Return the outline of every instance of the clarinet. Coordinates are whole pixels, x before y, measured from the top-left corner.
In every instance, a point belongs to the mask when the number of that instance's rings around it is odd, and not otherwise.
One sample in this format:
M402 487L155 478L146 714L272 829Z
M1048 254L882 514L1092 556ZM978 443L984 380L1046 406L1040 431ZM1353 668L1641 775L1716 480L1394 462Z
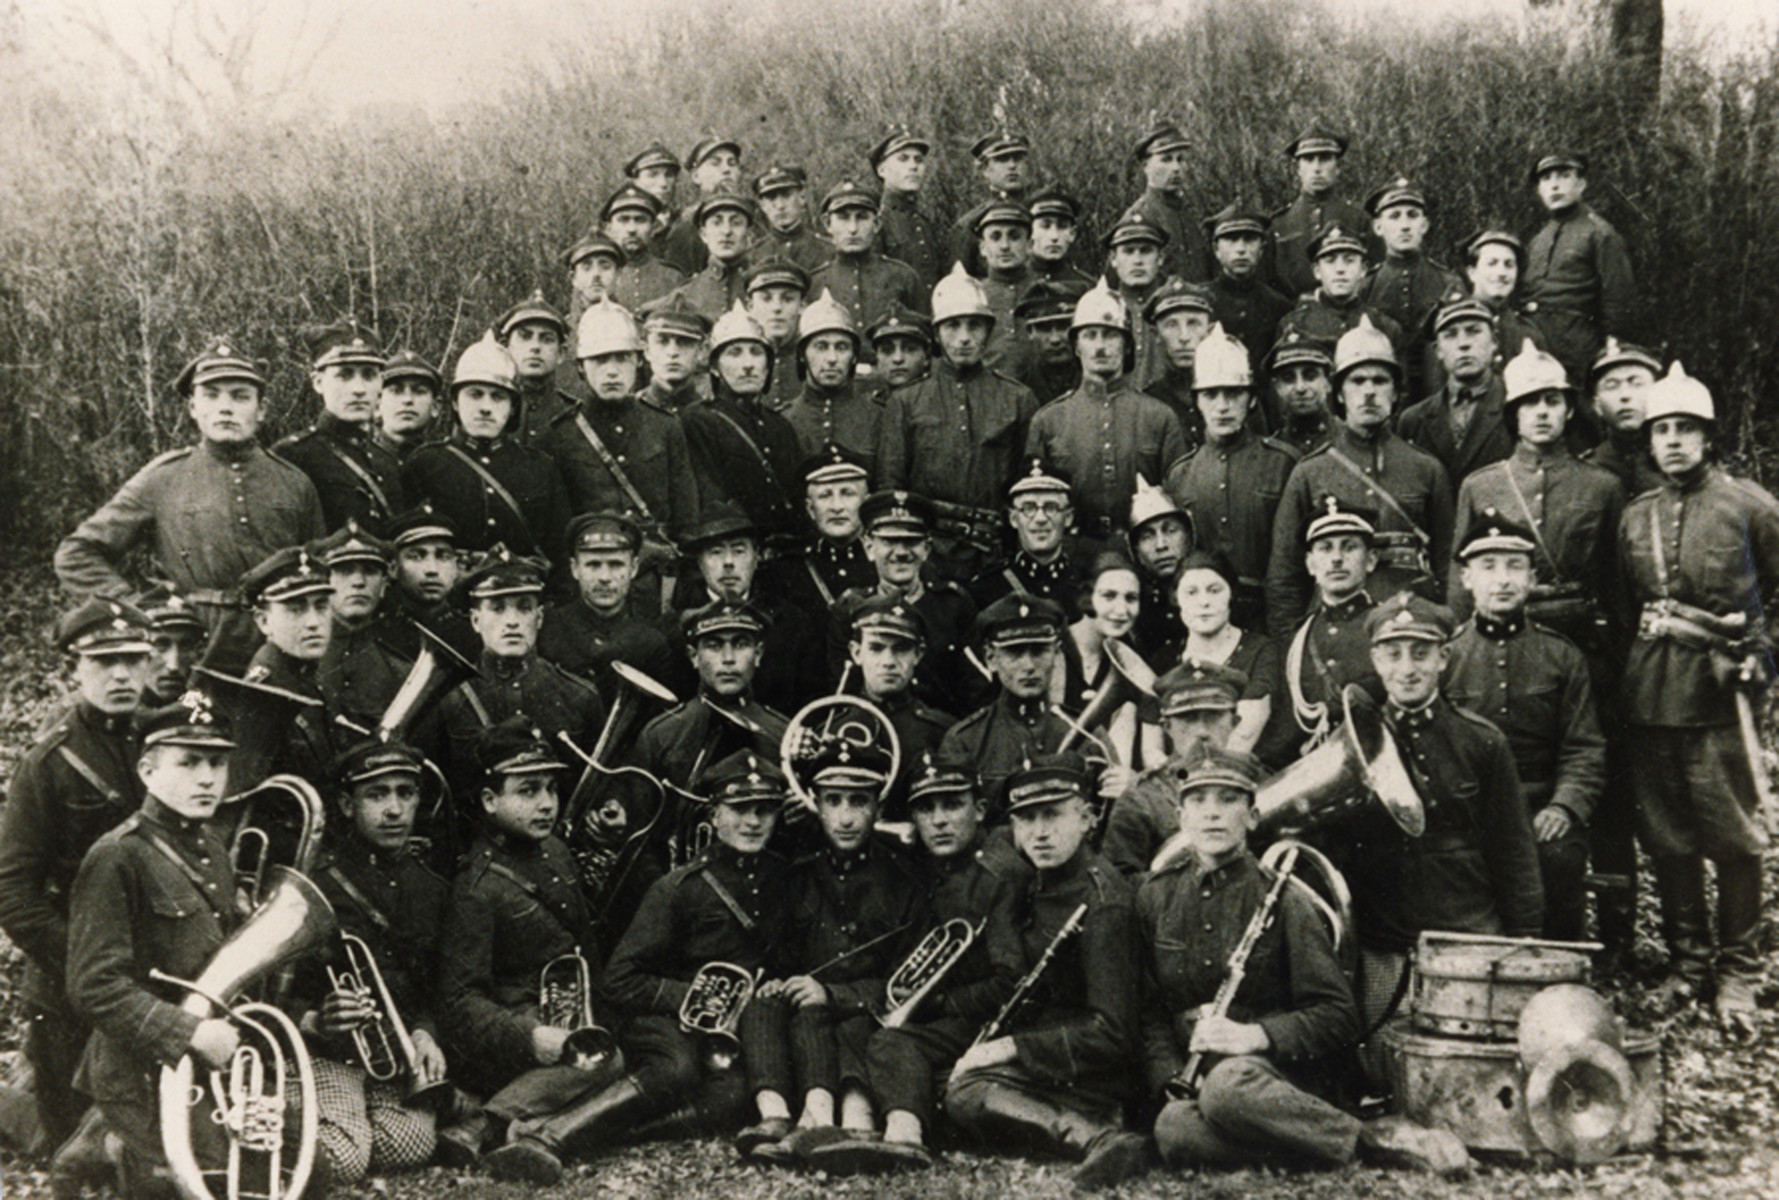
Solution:
M1290 879L1298 854L1298 845L1294 842L1287 845L1276 866L1277 876L1247 926L1241 939L1231 953L1226 976L1203 1016L1226 1017L1245 976L1248 963L1262 935L1270 923ZM1207 1069L1205 1052L1192 1052L1180 1073L1166 1085L1166 1092L1175 1099L1195 1099Z
M1005 1003L989 1023L983 1027L971 1044L971 1049L1001 1035L1004 1027L1047 969L1063 942L1081 931L1089 905L1083 901L1072 913L1046 947L1032 968L1019 982ZM953 1077L957 1074L954 1066Z

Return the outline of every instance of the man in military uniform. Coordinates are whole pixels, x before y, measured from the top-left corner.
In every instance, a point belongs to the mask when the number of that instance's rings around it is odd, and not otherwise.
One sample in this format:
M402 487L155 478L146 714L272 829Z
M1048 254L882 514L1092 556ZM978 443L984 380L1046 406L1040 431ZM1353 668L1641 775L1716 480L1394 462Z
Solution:
M1030 389L1042 406L1080 386L1081 364L1070 346L1069 329L1075 306L1086 289L1037 279L1026 287L1012 310L1020 331L1002 365L1002 370Z
M945 265L942 261L944 250L934 224L918 209L919 195L927 173L930 141L913 133L906 125L893 125L868 153L869 162L883 186L876 247L885 256L902 262L914 269L923 289L929 289L938 281Z
M1186 450L1184 431L1168 406L1138 390L1125 371L1130 360L1130 306L1107 289L1095 288L1078 301L1071 325L1071 340L1084 374L1079 388L1034 415L1027 434L1026 455L1056 464L1073 482L1077 527L1086 538L1104 542L1117 531L1138 477L1158 481Z
M1302 457L1330 440L1332 421L1330 410L1332 360L1328 348L1296 331L1280 336L1267 361L1267 422L1277 439L1293 447Z
M1430 203L1426 191L1406 177L1397 177L1374 190L1365 200L1373 231L1384 247L1384 257L1370 269L1358 291L1359 300L1393 319L1405 338L1397 347L1407 366L1408 395L1422 395L1429 375L1425 365L1425 341L1434 309L1448 297L1462 291L1462 282L1455 273L1426 257L1424 248L1429 226Z
M832 247L809 225L807 172L799 165L779 164L758 175L752 184L755 200L763 218L750 253L755 260L778 258L793 262L805 270L814 270L832 254Z
M1168 752L1167 760L1142 772L1125 792L1116 797L1108 817L1101 851L1109 862L1129 879L1141 882L1161 848L1180 831L1180 787L1191 765L1209 749L1225 750L1238 724L1237 706L1248 679L1240 672L1215 663L1190 662L1171 668L1153 684Z
M428 502L452 520L462 549L483 553L501 544L520 554L556 552L567 520L567 498L559 469L549 456L523 440L518 431L520 385L514 360L491 335L467 347L455 365L451 388L456 425L449 436L422 446L402 466L403 489L414 499Z
M1424 929L1533 938L1542 928L1544 904L1534 831L1507 736L1484 718L1454 705L1441 691L1441 675L1449 659L1453 626L1448 609L1406 591L1375 607L1365 619L1373 666L1387 698L1384 716L1423 805L1425 832L1411 838L1377 808L1367 810L1341 835L1352 856L1345 872L1353 890L1355 922L1362 958L1362 1012L1367 1028L1376 1029L1400 995L1409 952Z
M568 269L571 303L568 319L571 326L578 322L579 315L587 307L613 299L613 290L627 261L626 254L616 241L603 232L597 231L582 236L562 256L563 265ZM575 356L573 341L571 337L565 357L572 361Z
M1543 335L1539 340L1561 361L1572 378L1582 378L1608 336L1623 338L1631 334L1637 302L1630 256L1623 236L1585 202L1588 179L1585 156L1564 149L1538 157L1529 176L1548 218L1529 240L1523 286L1528 312Z
M1176 590L1181 563L1195 545L1191 518L1164 489L1139 478L1130 502L1127 539L1138 575L1140 590L1139 612L1130 634L1130 643L1146 660L1153 660L1165 650L1180 643L1185 631L1179 613Z
M1647 438L1644 434L1643 396L1662 371L1661 359L1652 351L1610 337L1588 373L1593 408L1605 437L1583 455L1584 460L1613 472L1624 485L1626 498L1633 498L1661 484L1661 475L1650 456Z
M995 321L980 284L958 267L934 288L932 313L940 354L926 377L895 391L887 402L880 428L876 467L878 487L913 491L935 503L941 524L940 566L952 578L970 578L984 557L997 548L1001 501L1022 459L1028 423L1038 404L1029 389L984 364L983 356Z
M1274 341L1279 323L1294 305L1294 301L1269 286L1262 274L1267 228L1266 218L1237 200L1204 220L1203 224L1218 268L1210 283L1214 320L1246 346L1250 362L1262 360Z
M207 632L193 605L169 585L161 585L137 597L136 604L150 620L150 665L143 702L147 707L159 707L171 702L186 689L205 642Z
M568 530L569 570L576 586L576 596L551 606L546 612L538 642L538 656L575 675L593 682L603 696L616 697L621 686L610 666L620 661L671 687L684 684L687 670L656 623L640 615L632 584L638 575L643 539L642 530L632 518L621 512L600 511L581 514L572 521Z
M1375 603L1367 584L1377 565L1374 524L1367 513L1344 506L1339 499L1329 495L1306 526L1302 539L1305 567L1317 590L1307 614L1291 633L1284 674L1294 717L1302 736L1295 740L1305 750L1318 743L1345 720L1343 694L1348 684L1359 683L1375 694L1380 690L1372 664L1364 623Z
M862 543L860 509L868 490L868 474L864 461L836 444L806 458L800 471L804 484L804 508L814 531L797 552L779 555L765 565L772 591L785 597L804 612L826 613L841 595L853 588L868 588L876 581L876 572Z
M572 330L564 317L537 291L505 312L494 325L494 335L515 363L517 384L516 410L509 425L509 434L517 437L526 445L536 445L557 418L575 407L576 398L557 387L558 371L565 359L565 349Z
M179 979L196 980L237 923L235 870L226 846L209 821L229 789L230 725L199 693L189 693L177 704L156 711L145 722L137 770L145 795L139 810L93 844L73 880L67 928L67 992L76 1016L93 1027L76 1076L76 1087L92 1098L102 1127L95 1136L114 1135L123 1142L123 1190L133 1195L145 1189L168 1190L155 1081L160 1071L190 1052L204 1069L226 1070L240 1042L239 1034L227 1016L203 1018L182 1009L183 989L149 980L151 967ZM207 1101L193 1115L194 1126L211 1118Z
M662 237L660 253L662 260L690 277L702 272L708 261L709 245L704 236L701 209L704 201L720 193L738 196L742 184L740 143L718 135L700 139L686 158L685 167L696 191L694 198L675 214ZM737 255L744 251L747 238L744 232Z
M1292 203L1272 216L1270 229L1273 252L1272 270L1282 293L1293 300L1318 287L1309 246L1330 224L1357 231L1367 228L1366 215L1357 203L1334 194L1339 185L1341 161L1348 148L1348 138L1320 126L1312 126L1290 142L1284 151L1293 160L1299 189Z
M1518 236L1505 230L1487 227L1465 242L1465 276L1471 296L1488 306L1493 317L1500 352L1503 359L1512 359L1520 353L1526 340L1537 336L1536 328L1518 306L1519 284L1525 268L1525 246Z
M954 268L960 263L970 275L979 277L983 271L977 253L979 238L977 223L983 209L995 202L1023 203L1030 189L1030 141L1025 135L998 128L972 143L971 154L976 161L978 174L987 190L987 197L955 219L949 234L948 257L940 266Z
M669 557L668 543L691 528L699 517L699 494L685 432L678 418L635 395L644 342L632 316L625 310L608 302L589 307L581 316L575 340L582 376L591 396L558 418L538 446L556 462L564 483L570 510L577 514L606 511L623 513L646 530L651 542L650 576L657 594L660 589L657 565Z
M1491 507L1481 511L1457 550L1462 582L1475 611L1452 639L1442 688L1452 703L1489 720L1507 736L1534 827L1545 900L1542 937L1578 942L1586 937L1587 825L1603 795L1607 746L1597 718L1588 662L1574 644L1530 617L1526 601L1532 596L1537 535Z
M1731 1033L1750 1033L1756 1014L1755 990L1760 979L1761 855L1769 840L1757 810L1761 793L1755 772L1764 771L1749 709L1758 709L1760 691L1772 677L1773 622L1763 602L1779 588L1779 502L1757 484L1732 477L1711 459L1717 428L1711 393L1676 363L1643 393L1646 437L1664 483L1629 502L1619 529L1619 561L1631 602L1641 606L1640 622L1625 668L1624 695L1640 840L1654 862L1671 971L1660 998L1669 1006L1688 1001L1704 988L1713 965L1703 866L1707 858L1716 863L1716 1008Z
M980 610L1011 592L1042 597L1059 604L1070 616L1078 615L1083 587L1087 582L1081 557L1070 544L1074 515L1069 480L1060 470L1035 457L1027 470L1008 489L1007 520L1018 543L1009 554L976 576L969 584L969 593Z
M399 477L399 459L374 440L382 369L387 359L373 337L351 322L307 332L314 360L309 381L322 402L324 411L308 430L276 444L273 453L303 470L313 482L322 502L328 530L339 529L350 519L363 527L380 528L389 518L406 507Z
M240 670L255 644L251 627L235 587L242 574L278 549L306 542L326 532L325 515L314 485L301 470L265 452L255 440L263 413L264 367L243 357L226 339L211 344L180 372L174 388L185 399L200 436L197 445L162 455L138 472L57 547L54 566L61 586L75 596L128 594L134 590L122 571L133 550L147 546L157 570L197 608L212 633L206 657L219 668Z
M873 828L888 779L889 755L873 747L857 747L838 737L818 754L808 769L821 844L791 865L784 911L784 931L769 964L768 976L742 1014L740 1031L743 1054L760 1121L737 1137L737 1148L745 1158L784 1162L833 1141L837 1129L855 1135L872 1133L875 1123L864 1055L889 975L923 933L928 920L918 876L896 842ZM791 1127L791 1101L801 1101L796 1127Z
M332 631L327 648L317 665L316 681L331 713L342 716L364 729L374 730L407 676L413 661L383 641L384 623L380 619L390 582L393 545L364 532L351 522L311 548L329 575L332 588L330 611Z
M401 350L389 358L382 367L377 403L377 421L371 435L373 443L395 456L398 463L411 451L430 437L443 393L442 377L434 366L413 350Z
M440 1157L459 1169L475 1163L485 1148L517 1140L526 1121L558 1112L611 1083L622 1068L621 1054L582 1045L596 1036L573 1039L580 1017L546 993L540 978L548 963L563 971L562 956L581 954L596 971L600 936L567 845L552 832L560 809L559 778L565 767L521 717L500 723L475 739L476 789L468 794L479 819L478 835L453 883L440 935L438 1021L456 1081L489 1098L480 1116L440 1134ZM543 1182L527 1170L526 1156L491 1157L487 1165L496 1178Z
M1179 420L1189 447L1200 445L1204 438L1203 418L1194 395L1194 372L1197 349L1214 323L1215 300L1209 286L1169 279L1147 299L1143 308L1143 319L1153 328L1160 353L1159 372L1143 385L1145 391L1168 406Z
M744 751L716 764L706 782L715 841L698 859L653 883L640 909L607 960L601 987L623 1019L624 1075L559 1112L519 1124L508 1144L490 1156L490 1172L544 1184L560 1181L564 1157L585 1155L652 1115L691 1099L703 1127L719 1127L746 1102L741 1064L718 1068L711 1063L713 1036L683 1029L678 1017L700 971L712 963L754 972L764 969L778 939L784 860L766 847L788 794L776 766Z
M56 645L69 659L75 697L31 746L12 774L0 823L0 929L27 958L19 1000L25 1023L22 1050L32 1069L39 1150L54 1150L73 1135L85 1105L71 1087L90 1028L70 1007L65 977L69 936L69 896L80 861L96 840L128 817L141 804L141 782L135 773L136 745L131 722L140 709L150 671L150 617L122 601L92 598L62 616L56 627ZM72 1180L92 1156L93 1136L89 1135L59 1154L53 1171Z
M795 429L783 415L766 407L763 396L774 369L788 369L774 362L772 346L763 329L738 304L710 328L711 400L684 410L682 417L706 521L713 507L725 500L740 508L751 522L767 535L791 534L799 525L795 501L796 469L803 456Z
M705 249L704 265L673 294L683 298L691 308L711 322L718 320L744 297L748 252L757 219L757 211L746 197L735 191L723 189L711 193L698 203L694 212L698 234Z
M633 184L627 184L614 192L602 206L600 218L603 233L616 244L625 258L610 289L610 298L635 314L684 285L688 275L658 258L653 242L658 220L666 209L658 198Z
M641 395L644 401L661 410L676 415L709 396L711 383L705 374L707 341L713 323L690 306L682 294L676 292L646 309L643 314L644 353L649 369L649 383Z
M1167 472L1162 486L1191 518L1198 548L1222 555L1236 574L1230 619L1237 627L1257 631L1265 630L1265 575L1270 558L1274 519L1287 480L1299 456L1288 444L1252 431L1250 418L1254 397L1252 374L1246 347L1217 324L1196 349L1195 389L1206 435L1204 444L1176 461Z
M1441 389L1408 406L1397 422L1398 433L1406 440L1440 460L1453 484L1463 483L1472 473L1508 457L1514 447L1514 434L1503 414L1504 394L1495 329L1488 306L1470 298L1459 298L1441 305L1431 319L1434 344L1445 381Z
M537 652L547 564L498 547L484 556L464 578L460 589L467 602L470 622L482 643L478 674L447 693L415 732L415 739L443 769L457 798L475 795L476 765L470 756L481 733L517 716L552 742L564 732L579 745L589 745L606 718L606 707L593 684L542 658Z
M654 199L663 213L670 213L681 169L678 157L659 138L625 162L622 171L629 182L624 186L637 188Z
M874 248L880 203L877 194L852 180L843 180L825 193L821 207L822 220L833 254L825 263L811 270L809 294L819 296L827 292L863 325L878 321L894 303L922 313L928 308L930 293L911 266L886 256Z
M836 678L846 658L856 610L876 594L900 599L920 613L926 628L925 646L912 685L914 694L924 702L947 712L969 712L978 704L983 682L967 656L966 636L978 610L963 587L950 580L929 581L925 570L932 551L933 508L922 496L902 491L879 491L865 498L860 510L864 549L876 572L873 587L844 592L830 611L828 639L829 678Z
M1026 207L1032 222L1030 269L1033 282L1042 280L1081 292L1091 287L1095 280L1073 262L1073 252L1080 226L1081 208L1080 202L1055 182L1030 193Z
M1055 751L1069 731L1067 722L1050 709L1049 681L1057 666L1065 620L1063 609L1052 601L1012 593L991 605L977 616L971 634L998 689L992 700L947 730L938 753L948 761L967 763L978 777L991 824L1002 824L1006 810L1006 786L1010 776L1031 758Z
M775 364L796 363L800 316L810 294L810 276L804 268L786 258L755 259L746 274L744 304L747 312L761 327L768 339ZM766 406L782 413L802 389L799 371L780 368L774 371L765 395Z
M1008 779L1008 807L1014 845L1037 872L1024 901L1029 916L1019 931L1024 961L1033 964L1054 947L1034 1003L975 1043L957 1060L945 1094L945 1110L969 1133L1000 1148L1019 1145L1079 1162L1072 1175L1076 1188L1094 1190L1114 1186L1148 1168L1149 1139L1123 1130L1122 1110L1131 1090L1129 1066L1139 1035L1140 989L1137 930L1131 886L1093 850L1088 837L1094 822L1085 763L1076 755L1038 756Z
M293 547L272 555L241 578L239 588L263 643L252 657L243 678L247 687L226 698L239 746L230 761L230 784L238 793L255 787L271 774L289 772L311 781L323 780L335 754L335 711L328 708L319 680L319 667L334 637L332 577L324 563L305 548Z
M1275 871L1254 860L1246 841L1256 819L1254 797L1264 768L1250 755L1213 750L1200 757L1184 775L1179 800L1179 826L1191 838L1191 852L1140 885L1135 906L1147 977L1156 984L1142 1022L1147 1082L1163 1101L1155 1126L1157 1149L1170 1167L1236 1166L1280 1157L1334 1166L1353 1161L1361 1123L1330 1101L1341 1075L1342 1057L1360 1034L1359 1012L1329 924L1303 892L1281 887ZM1219 1012L1220 991L1234 968L1230 958L1263 904L1274 904L1265 939L1255 945L1229 1003Z
M1206 241L1189 213L1185 191L1192 144L1173 120L1163 119L1153 124L1137 142L1133 155L1144 173L1145 189L1142 195L1125 210L1120 223L1136 215L1163 233L1164 258L1162 276L1181 278L1190 282L1205 282L1210 273Z
M968 768L926 754L917 758L910 798L923 894L935 929L959 920L976 930L967 947L917 1004L909 1002L871 1035L868 1051L869 1085L885 1117L882 1139L855 1138L810 1152L810 1165L834 1175L879 1172L931 1165L932 1158L924 1145L924 1134L933 1127L942 1078L983 1023L992 1018L1010 996L1026 966L1018 928L1017 907L1029 884L1030 866L1004 843L988 841L983 825L985 809Z
M928 629L920 610L899 596L879 592L862 601L853 609L847 651L849 665L858 672L858 694L884 712L897 735L902 765L881 806L880 822L901 823L908 820L908 789L922 755L936 749L945 733L957 720L953 714L936 709L916 698L912 686L927 643Z
M918 381L927 375L935 345L931 322L921 314L898 304L892 304L889 310L865 330L865 339L874 351L876 375L887 399L888 392Z
M1377 594L1387 596L1400 588L1414 587L1443 596L1443 577L1450 560L1453 512L1452 484L1439 461L1391 432L1388 422L1401 394L1402 372L1391 341L1364 319L1335 346L1332 405L1339 420L1329 444L1307 455L1291 473L1278 509L1267 583L1267 616L1274 636L1284 636L1294 629L1305 611L1309 590L1300 533L1328 496L1337 497L1343 505L1377 514L1375 546L1379 556Z
M1332 347L1363 319L1387 336L1399 361L1405 344L1404 331L1393 318L1360 299L1359 292L1365 278L1365 244L1355 228L1331 224L1309 243L1313 274L1318 286L1301 294L1295 307L1281 320L1278 331L1281 336L1294 332Z
M436 1110L407 1097L409 1090L443 1092L448 1066L436 1023L438 952L448 884L414 857L409 842L422 801L423 759L407 745L370 739L350 747L335 764L329 781L341 821L329 823L328 857L313 876L339 922L341 933L361 940L378 977L342 949L298 972L287 1008L300 1015L305 1008L314 1014L318 1035L311 1040L319 1112L318 1155L327 1157L326 1177L339 1184L359 1183L368 1175L418 1167L431 1160L436 1144ZM372 1079L351 1038L356 1033L377 1041L376 1024L394 1020L405 1026L415 1055L410 1063L394 1050L400 1072L393 1080ZM351 972L360 986L337 986L330 972Z
M464 567L456 546L457 532L450 519L425 502L396 517L390 526L390 539L393 549L391 572L392 584L379 608L382 635L386 644L403 657L417 658L424 640L417 627L423 626L465 656L474 657L480 644L459 608L453 602L453 594Z
M823 287L817 300L802 311L794 356L786 371L802 381L802 389L782 414L797 436L801 460L821 452L825 446L838 445L864 462L868 472L873 464L883 407L876 395L869 394L856 377L865 351L853 310L837 301L832 292Z
M1020 331L1014 318L1017 301L1034 276L1031 270L1031 216L1023 204L997 200L980 210L977 220L977 260L982 264L981 283L995 322L984 358L989 366L1005 370Z
M1129 362L1126 368L1136 386L1143 387L1166 374L1167 357L1153 327L1143 317L1149 302L1165 284L1164 253L1169 242L1169 235L1163 227L1139 211L1123 217L1107 236L1108 278L1115 283L1117 295L1124 301L1127 312L1136 315L1128 322L1126 332L1130 339Z

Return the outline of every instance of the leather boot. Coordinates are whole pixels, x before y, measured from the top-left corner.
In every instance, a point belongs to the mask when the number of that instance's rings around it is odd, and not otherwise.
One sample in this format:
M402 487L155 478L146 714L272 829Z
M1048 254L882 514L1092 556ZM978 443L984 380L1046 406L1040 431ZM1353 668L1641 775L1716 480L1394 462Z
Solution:
M1086 1158L1098 1137L1117 1130L1114 1125L1086 1114L1001 1084L989 1084L984 1087L980 1104L985 1124L992 1124L997 1130L1006 1129L1021 1141L1038 1144L1076 1162Z
M479 1111L468 1119L438 1130L436 1158L442 1165L456 1169L467 1169L475 1164L494 1133L492 1118Z
M1664 856L1653 860L1661 904L1663 933L1670 953L1669 973L1696 993L1706 979L1710 963L1708 912L1705 899L1703 861L1696 856Z
M96 1186L115 1181L120 1165L120 1158L107 1143L107 1132L98 1110L94 1108L89 1110L73 1134L55 1153L50 1166L50 1181L52 1193L57 1200L71 1200L81 1195L84 1187L90 1184Z
M572 1156L613 1141L619 1125L633 1123L644 1103L645 1096L632 1077L624 1076L603 1089L582 1098L570 1106L546 1117L516 1123L514 1133L538 1140L558 1154Z
M1744 1037L1754 1033L1759 1011L1755 992L1761 978L1760 937L1762 886L1762 863L1756 856L1717 861L1718 912L1717 1016L1727 1032Z

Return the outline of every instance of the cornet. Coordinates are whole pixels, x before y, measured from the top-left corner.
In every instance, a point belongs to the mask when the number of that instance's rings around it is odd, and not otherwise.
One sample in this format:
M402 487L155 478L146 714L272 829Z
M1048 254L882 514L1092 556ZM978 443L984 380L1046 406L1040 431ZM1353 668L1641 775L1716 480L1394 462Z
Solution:
M887 982L884 1010L875 1014L882 1027L897 1028L906 1025L928 995L966 954L985 925L985 920L973 924L960 918L954 918L931 930L897 968Z
M683 1031L701 1036L704 1063L709 1070L727 1070L733 1066L740 1053L740 1042L734 1031L759 982L759 972L751 972L735 964L717 961L704 964L693 978L679 1010L679 1022Z
M593 1010L590 963L577 949L546 962L539 974L539 1019L542 1024L568 1030L569 1035L563 1046L560 1062L586 1070L600 1069L619 1055L615 1035L597 1023Z
M341 938L348 966L344 970L326 969L332 989L356 995L375 1011L371 1020L351 1030L351 1038L361 1064L369 1077L383 1082L405 1077L409 1082L405 1100L410 1104L427 1104L452 1087L445 1079L422 1084L418 1053L368 944L356 935L342 931Z

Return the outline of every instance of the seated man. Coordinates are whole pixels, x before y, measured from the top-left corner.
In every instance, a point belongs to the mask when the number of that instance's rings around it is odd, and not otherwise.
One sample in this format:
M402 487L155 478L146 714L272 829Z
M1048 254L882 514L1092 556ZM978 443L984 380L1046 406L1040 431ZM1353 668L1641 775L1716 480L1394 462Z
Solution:
M785 1162L845 1135L869 1133L875 1127L873 1105L866 1083L865 1053L889 975L924 932L927 916L918 878L896 843L873 830L890 764L885 753L836 739L811 763L810 778L821 835L821 847L791 865L784 911L785 928L763 983L741 1017L740 1033L748 1081L761 1120L738 1135L736 1146L743 1157ZM791 1101L800 1101L801 1111L793 1128Z
M1122 1110L1130 1092L1129 1066L1138 1032L1139 990L1137 929L1130 885L1091 848L1088 837L1094 822L1088 773L1078 755L1039 756L1009 779L1008 808L1014 844L1037 873L1025 900L1027 917L1019 932L1025 962L1034 964L1051 954L1032 1003L1006 1022L992 1021L956 1062L945 1095L946 1110L966 1132L999 1148L1021 1145L1078 1161L1072 1180L1083 1191L1111 1187L1146 1169L1149 1139L1123 1130Z
M541 982L546 967L567 956L595 954L597 931L567 846L552 833L559 810L558 778L566 768L520 718L494 727L475 740L482 785L476 794L482 827L452 888L440 936L439 1022L458 1083L490 1098L482 1114L440 1135L440 1156L450 1166L467 1167L492 1143L515 1143L525 1132L523 1121L556 1113L610 1084L622 1070L622 1055L575 1039L582 1018ZM542 1182L532 1155L516 1152L489 1159L488 1170L498 1178ZM597 1013L599 997L588 997Z
M702 785L710 799L715 841L697 860L656 881L608 960L602 984L622 1017L625 1074L561 1111L517 1124L507 1145L489 1157L490 1172L540 1183L559 1182L564 1158L610 1144L614 1136L683 1099L701 1095L701 1109L716 1118L739 1107L742 1086L737 1066L717 1068L703 1036L683 1028L678 1017L694 979L705 965L718 962L752 972L762 969L776 938L783 860L766 848L787 793L778 769L747 751L718 762Z
M1155 984L1143 1023L1148 1083L1165 1098L1154 1128L1157 1147L1168 1166L1231 1166L1282 1159L1337 1165L1353 1160L1361 1123L1328 1101L1340 1057L1359 1036L1358 1009L1327 922L1301 891L1283 884L1265 932L1244 965L1245 973L1226 1011L1210 1010L1232 968L1230 960L1259 909L1282 884L1275 872L1256 863L1246 841L1255 821L1254 795L1264 768L1253 756L1212 749L1199 756L1180 784L1179 821L1193 851L1142 883L1135 903L1147 978Z

